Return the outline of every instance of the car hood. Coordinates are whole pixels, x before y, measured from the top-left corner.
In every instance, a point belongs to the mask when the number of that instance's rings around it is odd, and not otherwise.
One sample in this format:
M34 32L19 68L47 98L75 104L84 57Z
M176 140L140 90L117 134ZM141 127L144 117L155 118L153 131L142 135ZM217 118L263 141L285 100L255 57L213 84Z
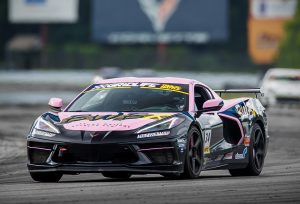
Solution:
M85 113L79 112L61 112L57 114L59 115L60 120L65 129L71 130L92 131L122 131L133 130L155 121L161 120L165 118L177 114L175 113L145 113L137 112L133 113L133 112L128 113L122 112L83 112Z

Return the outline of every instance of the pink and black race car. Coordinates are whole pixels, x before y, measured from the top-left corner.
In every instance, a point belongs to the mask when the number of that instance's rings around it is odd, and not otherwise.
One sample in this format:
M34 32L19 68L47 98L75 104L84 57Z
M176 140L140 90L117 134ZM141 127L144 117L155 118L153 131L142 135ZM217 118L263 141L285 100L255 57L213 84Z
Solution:
M57 98L50 99L49 103L51 111L44 113L34 122L27 138L28 160L28 169L33 180L43 182L58 182L64 174L72 174L98 172L102 173L104 177L117 178L128 178L134 174L156 173L168 177L174 177L197 178L202 170L228 169L231 175L236 176L251 175L255 176L261 173L264 163L269 138L267 128L267 120L264 108L257 98L239 98L228 100L222 99L219 95L230 92L241 92L259 94L260 90L248 90L214 91L204 84L194 80L181 78L138 78L130 77L103 80L88 87L73 100L67 107L62 110L62 100Z

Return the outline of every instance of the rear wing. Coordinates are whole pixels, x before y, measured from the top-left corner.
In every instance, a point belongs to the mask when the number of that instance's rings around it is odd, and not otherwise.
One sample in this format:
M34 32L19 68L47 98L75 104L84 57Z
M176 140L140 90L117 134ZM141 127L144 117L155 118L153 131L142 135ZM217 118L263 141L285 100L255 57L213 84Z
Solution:
M250 97L254 98L263 97L264 94L261 92L260 88L256 88L252 89L230 89L218 90L214 90L219 96L225 99L229 99L241 97Z

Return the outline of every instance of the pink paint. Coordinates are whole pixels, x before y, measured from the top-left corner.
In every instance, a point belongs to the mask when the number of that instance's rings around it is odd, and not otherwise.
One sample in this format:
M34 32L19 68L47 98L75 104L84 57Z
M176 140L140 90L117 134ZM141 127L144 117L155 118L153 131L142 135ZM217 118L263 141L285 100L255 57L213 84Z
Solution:
M234 106L239 103L249 99L250 98L238 98L236 99L224 100L224 104L223 107L218 111L221 112L222 112Z
M63 124L64 128L70 130L93 131L122 131L133 130L160 119L174 115L176 113L134 113L136 115L146 115L148 116L138 118L130 119L131 118L119 120L109 119L101 119L101 116L114 115L114 116L119 114L116 112L83 112L85 113L79 112L80 113L72 112L60 112L58 114L61 121L67 118L74 117L74 116L81 117L79 121L68 122ZM90 118L94 116L99 116L100 119L94 120L87 117L84 117L88 115L92 116ZM124 113L124 116L127 116L133 113Z
M218 115L222 117L230 119L235 121L238 125L242 136L238 143L239 146L243 141L245 136L244 135L244 131L241 123L239 119L225 114L219 113Z
M196 82L195 80L191 79L182 78L172 77L163 77L157 78L159 77L148 78L130 77L124 77L120 78L104 79L99 81L99 84L104 83L113 83L132 82L144 82L163 83L170 83L175 84L173 83L180 84L192 84ZM202 84L203 83L197 82L198 83Z
M195 107L194 103L195 105L194 100L194 84L190 84L189 87L189 111L195 111Z
M219 106L223 101L223 100L218 98L216 99L207 100L205 103L204 101L203 108L210 108Z
M51 98L49 101L48 105L49 105L56 108L61 108L63 105L63 100L60 98Z

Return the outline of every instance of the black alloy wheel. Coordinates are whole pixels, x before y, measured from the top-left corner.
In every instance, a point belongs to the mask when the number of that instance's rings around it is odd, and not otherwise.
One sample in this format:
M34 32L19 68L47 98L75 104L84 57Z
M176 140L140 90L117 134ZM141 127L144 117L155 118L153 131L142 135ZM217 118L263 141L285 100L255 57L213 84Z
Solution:
M265 156L265 150L266 144L265 137L260 127L256 122L253 127L251 135L251 139L249 149L249 162L246 168L240 169L229 169L230 174L233 176L259 176L263 168Z
M199 131L196 127L192 127L189 132L188 135L188 142L186 152L188 153L186 154L185 169L183 175L183 177L188 178L196 178L199 176L202 169L203 159L203 146L202 137Z
M258 128L257 130L256 128L253 144L253 153L252 151L255 166L258 171L261 171L264 163L265 149L265 140L262 132L260 128Z

